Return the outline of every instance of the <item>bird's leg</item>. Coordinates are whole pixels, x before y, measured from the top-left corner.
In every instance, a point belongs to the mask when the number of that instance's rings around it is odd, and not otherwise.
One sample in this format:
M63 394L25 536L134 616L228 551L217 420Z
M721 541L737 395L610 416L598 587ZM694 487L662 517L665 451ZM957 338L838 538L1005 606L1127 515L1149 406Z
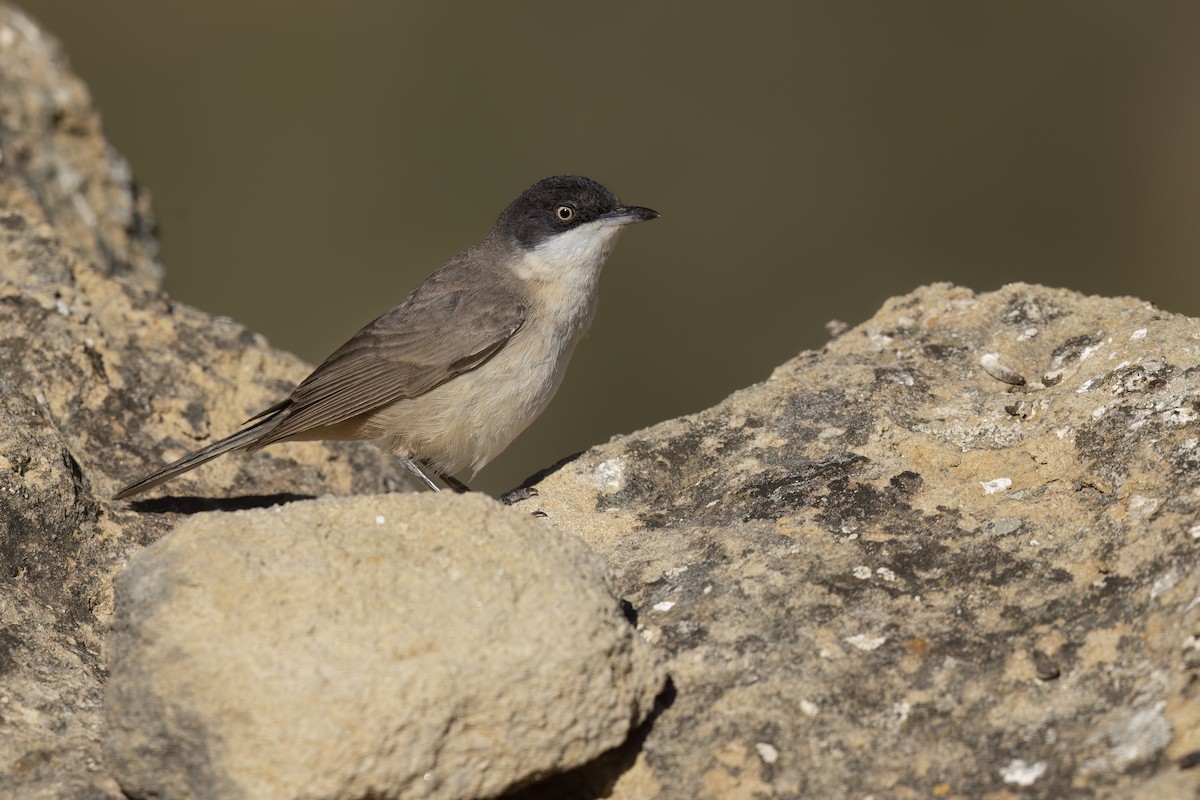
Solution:
M440 478L445 482L448 487L457 493L465 493L470 491L469 486L450 475L442 473L437 473L439 478Z
M401 458L397 457L399 464L422 482L427 487L432 491L437 492L441 490L426 473L420 464L416 460L409 458Z
M448 487L457 493L463 493L471 491L466 484L447 474L431 470L428 465L411 458L397 458L398 463L416 477L429 489L436 492L442 490L431 478L429 472L431 472L443 481Z

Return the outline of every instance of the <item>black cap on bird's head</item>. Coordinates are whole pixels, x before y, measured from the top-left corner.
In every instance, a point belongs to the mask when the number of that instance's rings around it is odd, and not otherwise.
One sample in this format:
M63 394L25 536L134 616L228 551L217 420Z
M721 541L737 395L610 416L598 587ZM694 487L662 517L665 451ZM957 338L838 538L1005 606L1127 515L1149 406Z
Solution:
M633 206L625 206L603 185L584 177L572 175L560 175L541 180L529 188L508 206L497 220L496 229L512 237L524 249L532 249L553 236L590 223L618 226L657 218L659 214L651 209Z

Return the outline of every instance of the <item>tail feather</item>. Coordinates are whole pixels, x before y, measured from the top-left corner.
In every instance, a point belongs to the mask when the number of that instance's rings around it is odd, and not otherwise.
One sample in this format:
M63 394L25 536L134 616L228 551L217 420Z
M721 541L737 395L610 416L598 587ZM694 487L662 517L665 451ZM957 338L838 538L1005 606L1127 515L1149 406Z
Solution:
M228 452L253 445L264 433L264 428L277 420L272 416L228 437L222 439L183 457L152 474L121 489L112 499L121 500L148 490L197 467Z

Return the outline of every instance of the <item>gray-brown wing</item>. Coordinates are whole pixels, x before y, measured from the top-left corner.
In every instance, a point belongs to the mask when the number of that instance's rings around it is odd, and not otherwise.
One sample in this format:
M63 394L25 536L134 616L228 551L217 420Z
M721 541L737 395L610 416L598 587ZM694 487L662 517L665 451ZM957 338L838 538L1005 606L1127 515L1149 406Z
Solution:
M251 447L256 449L312 429L341 422L401 399L419 396L459 374L474 369L499 351L524 322L528 310L515 288L500 281L483 282L461 269L443 269L423 282L403 302L362 329L299 384L288 399L262 413L278 412L281 421Z

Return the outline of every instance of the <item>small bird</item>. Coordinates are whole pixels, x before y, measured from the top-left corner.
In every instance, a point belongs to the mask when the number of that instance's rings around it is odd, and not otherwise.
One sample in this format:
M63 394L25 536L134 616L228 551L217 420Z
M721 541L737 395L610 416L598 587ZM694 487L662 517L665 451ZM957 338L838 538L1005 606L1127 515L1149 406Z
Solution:
M505 209L483 241L455 256L420 283L402 302L360 330L310 374L287 397L248 420L245 429L198 450L123 488L114 500L141 493L230 451L259 449L278 442L309 440L369 440L393 456L430 490L439 491L435 476L458 492L468 488L452 475L470 467L473 475L499 453L543 411L557 391L575 347L595 316L599 275L620 231L627 225L659 217L649 208L623 205L605 186L581 176L559 175L536 182Z

